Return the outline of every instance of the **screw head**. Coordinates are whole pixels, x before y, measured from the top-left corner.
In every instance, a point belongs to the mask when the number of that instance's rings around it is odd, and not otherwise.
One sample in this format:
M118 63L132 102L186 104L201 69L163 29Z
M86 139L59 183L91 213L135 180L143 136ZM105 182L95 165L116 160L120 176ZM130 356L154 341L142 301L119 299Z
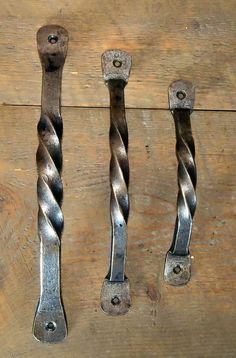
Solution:
M178 265L173 268L173 272L176 274L179 274L182 270L180 266L181 265Z
M111 299L111 303L115 306L115 305L119 305L120 303L120 298L119 300L118 296L115 296Z
M54 44L58 42L58 36L53 34L52 34L48 36L48 42L52 44Z

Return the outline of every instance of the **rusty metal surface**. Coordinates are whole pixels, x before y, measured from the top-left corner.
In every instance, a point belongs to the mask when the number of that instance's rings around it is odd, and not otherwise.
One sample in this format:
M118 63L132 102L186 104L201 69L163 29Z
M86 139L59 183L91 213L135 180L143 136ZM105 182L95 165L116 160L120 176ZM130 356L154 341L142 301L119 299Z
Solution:
M104 80L106 83L110 80L114 79L121 80L125 81L127 83L129 78L131 67L131 57L127 52L118 50L111 50L103 53L101 60L102 60L102 68L103 72Z
M183 109L190 110L191 113L192 111L194 106L195 94L195 89L191 82L187 81L180 80L178 81L174 81L169 88L169 107L171 111L175 110L176 109Z
M60 254L61 238L64 222L61 206L63 197L63 186L61 178L62 164L62 152L61 143L63 131L63 124L61 114L61 90L62 72L67 52L68 40L68 32L63 28L56 25L49 25L39 29L37 36L37 43L39 55L41 62L43 75L42 82L41 115L38 125L38 134L39 144L36 157L38 174L37 190L39 210L38 213L38 232L40 240L40 297L34 320L33 331L34 337L38 340L44 342L52 343L61 341L67 335L67 328L65 316L61 298L60 271Z
M178 162L178 186L179 188L177 200L177 214L174 234L171 247L166 257L164 276L167 283L174 285L181 285L189 281L191 273L191 265L189 253L189 248L192 231L193 219L196 208L196 186L197 176L195 160L195 150L191 127L190 116L193 109L194 101L194 86L189 82L180 80L172 83L169 89L169 101L170 109L174 118L176 134L176 154Z
M128 146L128 130L125 115L124 90L127 83L131 67L131 57L125 52L118 50L106 51L102 56L102 65L105 83L108 85L110 96L110 131L109 135L111 155L110 166L110 179L111 189L110 208L112 229L110 263L110 268L102 289L101 295L102 309L109 314L123 314L127 312L127 306L126 302L130 302L129 291L129 284L125 274L126 249L127 243L127 224L129 212L129 197L128 193L129 177ZM122 287L122 297L117 294L119 298L119 304L116 305L104 304L106 297L112 297L112 293L115 287ZM120 283L127 283L117 285L118 281ZM110 282L108 285L106 279ZM125 296L125 301L123 304L123 300ZM126 290L126 295L123 291Z

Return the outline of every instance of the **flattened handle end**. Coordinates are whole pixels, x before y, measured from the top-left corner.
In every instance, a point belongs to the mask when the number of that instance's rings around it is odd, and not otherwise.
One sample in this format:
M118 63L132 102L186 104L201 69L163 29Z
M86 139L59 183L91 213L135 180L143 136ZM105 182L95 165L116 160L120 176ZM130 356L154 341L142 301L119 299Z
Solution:
M122 282L113 282L106 279L104 280L101 292L101 307L104 312L110 315L116 316L119 315L123 315L127 313L131 307L130 288L129 280L127 278Z
M53 72L63 66L66 58L69 38L67 30L62 27L58 25L47 25L40 28L37 33L37 44L39 56L42 64L47 72Z
M171 252L168 252L166 256L165 266L164 271L164 278L167 283L174 286L184 285L187 284L190 279L191 275L191 259L190 255L182 256L173 255Z
M193 85L190 81L182 80L179 80L172 82L169 88L169 106L171 111L175 109L188 109L191 111L193 110L195 97L195 89Z
M39 304L35 317L33 325L33 334L35 339L43 343L56 343L60 342L66 338L67 334L67 327L66 320L63 308L61 305L54 309L50 309L44 308Z
M105 52L104 52L102 56L102 67L104 79L105 83L109 81L110 80L119 79L124 81L127 83L128 81L131 69L131 57L127 52L119 50L109 50Z

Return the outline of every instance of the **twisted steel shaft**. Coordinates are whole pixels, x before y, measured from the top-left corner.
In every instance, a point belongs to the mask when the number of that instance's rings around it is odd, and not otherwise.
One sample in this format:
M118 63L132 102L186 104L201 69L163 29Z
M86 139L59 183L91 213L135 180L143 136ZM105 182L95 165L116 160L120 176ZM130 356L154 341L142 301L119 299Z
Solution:
M62 119L60 116L56 116L43 114L42 115L38 124L38 132L39 144L36 156L38 175L37 189L39 209L38 216L38 221L39 235L42 241L58 244L62 234L64 221L61 206L63 194L63 189L61 177L62 163L62 156L61 143L63 128Z
M195 193L197 177L195 159L195 151L194 142L191 129L190 116L190 110L180 109L181 110L175 109L173 115L175 123L176 135L176 154L178 162L178 186L179 188L177 200L177 215L173 240L170 252L177 255L188 255L189 251L189 246L192 229L193 218L196 208L196 191Z
M110 271L108 275L110 281L124 281L126 244L127 236L127 224L129 212L129 198L128 194L129 174L129 165L127 152L128 150L128 131L125 117L124 100L124 89L126 82L122 80L109 80L108 85L110 96L110 130L109 135L111 155L110 166L110 176L111 192L110 205L112 229L112 243L110 267Z
M36 156L38 175L37 187L38 203L39 208L38 213L38 232L40 240L41 250L41 272L40 276L41 280L41 288L39 304L36 312L34 324L34 334L37 339L43 342L57 342L62 340L65 336L67 332L65 317L61 299L60 274L60 241L64 224L63 215L61 207L63 195L63 187L61 178L62 164L62 152L61 143L63 131L63 125L60 106L61 96L61 87L62 71L65 60L67 49L68 35L65 29L55 25L50 25L44 27L39 30L37 35L38 49L43 71L42 92L41 115L37 128L38 132L39 145Z

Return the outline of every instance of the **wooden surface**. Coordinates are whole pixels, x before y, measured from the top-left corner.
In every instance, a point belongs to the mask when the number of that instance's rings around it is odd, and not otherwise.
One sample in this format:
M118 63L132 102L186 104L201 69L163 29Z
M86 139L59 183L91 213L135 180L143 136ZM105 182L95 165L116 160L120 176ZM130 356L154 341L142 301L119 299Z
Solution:
M108 106L108 97L102 80L100 57L105 50L115 48L126 50L133 56L133 66L126 98L127 107L138 108L168 108L166 95L167 89L172 80L182 78L192 80L197 87L198 93L196 101L196 108L205 109L236 109L236 11L235 0L216 0L212 1L200 0L167 0L127 0L88 0L84 1L66 0L20 0L1 0L0 26L0 60L1 76L0 103L33 105L40 104L41 69L36 49L35 35L40 26L50 23L57 23L67 28L70 38L69 49L64 74L64 87L63 104L67 106Z
M236 249L236 112L236 43L235 0L197 1L182 0L170 1L148 1L42 0L0 1L0 224L0 357L7 358L23 357L80 358L209 358L236 357L236 261L234 253ZM39 241L37 236L36 155L37 144L36 128L40 113L41 68L36 48L35 35L38 28L48 23L56 23L67 28L70 35L69 49L63 77L63 103L64 133L63 144L64 166L63 172L65 228L62 241L62 274L63 294L69 329L68 338L62 343L54 346L44 345L34 340L31 330L39 293ZM125 317L109 317L100 310L100 289L108 268L110 243L109 197L109 148L108 137L109 125L108 92L103 83L100 61L102 52L113 47L128 50L133 59L132 73L126 92L127 118L129 128L130 188L131 209L129 223L127 274L130 279L132 291L132 310ZM165 254L171 243L175 221L177 188L176 179L175 134L173 120L168 110L167 91L170 82L180 78L192 80L196 86L196 110L192 116L198 174L198 202L191 245L193 266L192 279L186 287L170 287L163 282L163 269Z
M64 343L53 346L43 345L35 341L31 334L32 322L39 291L39 245L36 228L37 215L35 153L37 147L36 126L40 112L39 108L22 108L1 107L0 140L1 163L0 180L1 230L0 255L0 332L2 357L102 357L236 357L236 332L235 328L236 312L236 285L235 281L236 261L234 255L236 248L236 159L235 142L236 122L234 113L196 112L191 116L196 146L198 173L198 204L192 240L193 272L191 282L185 287L170 287L163 282L163 266L165 254L171 242L175 219L176 185L176 160L174 152L175 138L173 122L169 111L137 110L127 110L127 118L130 133L131 209L129 231L127 272L132 286L132 311L126 316L117 318L106 316L100 309L99 297L102 280L107 272L110 241L108 160L109 156L108 136L109 114L108 109L64 109L64 165L63 178L65 191L63 209L65 216L65 229L63 237L62 268L63 295L69 326L69 336Z

